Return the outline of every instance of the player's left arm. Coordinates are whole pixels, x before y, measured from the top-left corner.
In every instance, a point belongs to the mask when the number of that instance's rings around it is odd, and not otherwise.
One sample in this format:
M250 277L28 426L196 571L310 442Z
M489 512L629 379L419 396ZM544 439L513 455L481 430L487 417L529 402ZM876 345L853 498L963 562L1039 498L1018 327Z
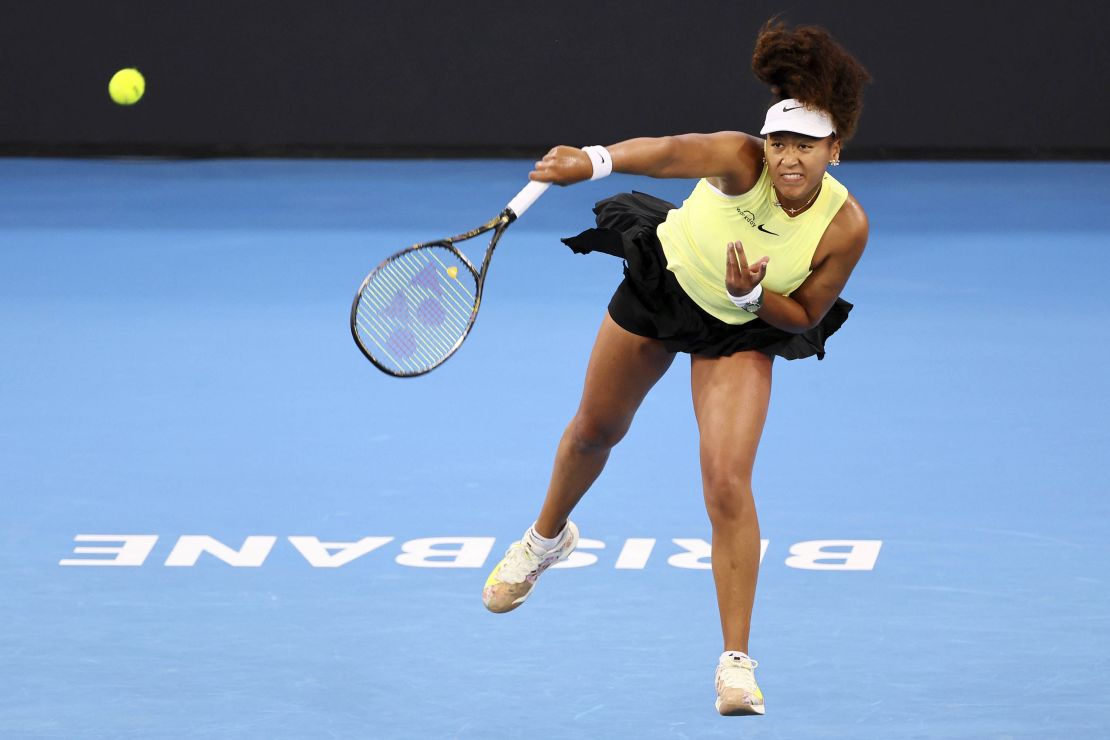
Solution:
M759 317L772 326L795 333L802 333L817 326L840 295L860 258L867 243L869 228L866 215L854 198L850 197L826 230L816 253L823 256L803 284L787 297L765 291L763 305L758 312Z

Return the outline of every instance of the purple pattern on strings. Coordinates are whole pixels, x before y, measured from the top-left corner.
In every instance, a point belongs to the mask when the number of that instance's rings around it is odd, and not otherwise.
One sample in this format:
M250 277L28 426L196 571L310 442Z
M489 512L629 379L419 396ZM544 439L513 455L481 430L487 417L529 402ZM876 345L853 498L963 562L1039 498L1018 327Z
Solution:
M378 325L385 336L381 345L396 362L424 364L431 358L441 353L429 344L450 345L454 341L441 332L453 333L458 329L451 326L459 322L452 313L452 307L443 303L448 297L448 288L443 284L442 265L437 262L425 262L410 275L404 275L409 269L416 268L415 259L427 259L426 255L411 255L412 259L407 256L385 268L386 272L378 283L379 287L403 281L403 287L396 287L385 305L378 309Z
M447 315L445 310L438 300L434 298L427 298L417 307L416 314L417 318L426 325L438 327L443 323Z
M442 288L440 284L435 264L429 263L411 278L410 284L423 288L433 293L438 296L442 295Z
M386 343L387 349L395 356L407 359L415 353L417 340L415 335L409 328L402 326L392 331Z
M382 312L384 316L388 317L396 321L406 324L410 323L410 314L407 297L403 291L397 291L391 301Z

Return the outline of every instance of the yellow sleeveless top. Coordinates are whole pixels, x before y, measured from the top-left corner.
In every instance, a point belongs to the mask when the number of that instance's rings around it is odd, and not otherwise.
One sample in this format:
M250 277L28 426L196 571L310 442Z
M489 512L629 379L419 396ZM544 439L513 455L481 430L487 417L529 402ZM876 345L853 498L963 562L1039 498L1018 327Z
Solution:
M756 184L748 193L737 196L726 195L702 178L680 208L670 211L665 222L658 227L657 234L667 259L667 266L689 297L706 312L726 323L737 325L753 320L756 316L734 305L729 298L725 287L726 251L729 241L741 241L749 265L766 256L770 258L763 284L765 290L787 296L800 286L809 275L814 252L827 227L847 198L848 190L829 174L825 174L821 190L814 204L799 216L791 218L772 203L776 200L767 167L765 165Z

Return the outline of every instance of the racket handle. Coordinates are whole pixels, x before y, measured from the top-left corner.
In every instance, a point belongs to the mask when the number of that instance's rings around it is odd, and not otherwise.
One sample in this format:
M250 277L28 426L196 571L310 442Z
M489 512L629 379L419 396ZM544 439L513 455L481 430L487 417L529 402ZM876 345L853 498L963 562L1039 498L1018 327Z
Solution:
M507 209L511 210L515 217L519 218L549 187L551 183L531 181L507 204Z

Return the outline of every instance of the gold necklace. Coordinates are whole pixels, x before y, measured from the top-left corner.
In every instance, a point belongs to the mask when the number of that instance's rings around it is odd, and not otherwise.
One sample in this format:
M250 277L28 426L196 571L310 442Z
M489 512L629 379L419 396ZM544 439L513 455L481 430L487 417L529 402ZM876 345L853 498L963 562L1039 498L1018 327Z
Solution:
M772 186L773 192L776 196L773 202L773 206L781 208L793 216L809 207L813 203L823 187L823 183L818 186L818 187L813 194L805 204L797 208L791 208L782 206L778 199L778 195Z

